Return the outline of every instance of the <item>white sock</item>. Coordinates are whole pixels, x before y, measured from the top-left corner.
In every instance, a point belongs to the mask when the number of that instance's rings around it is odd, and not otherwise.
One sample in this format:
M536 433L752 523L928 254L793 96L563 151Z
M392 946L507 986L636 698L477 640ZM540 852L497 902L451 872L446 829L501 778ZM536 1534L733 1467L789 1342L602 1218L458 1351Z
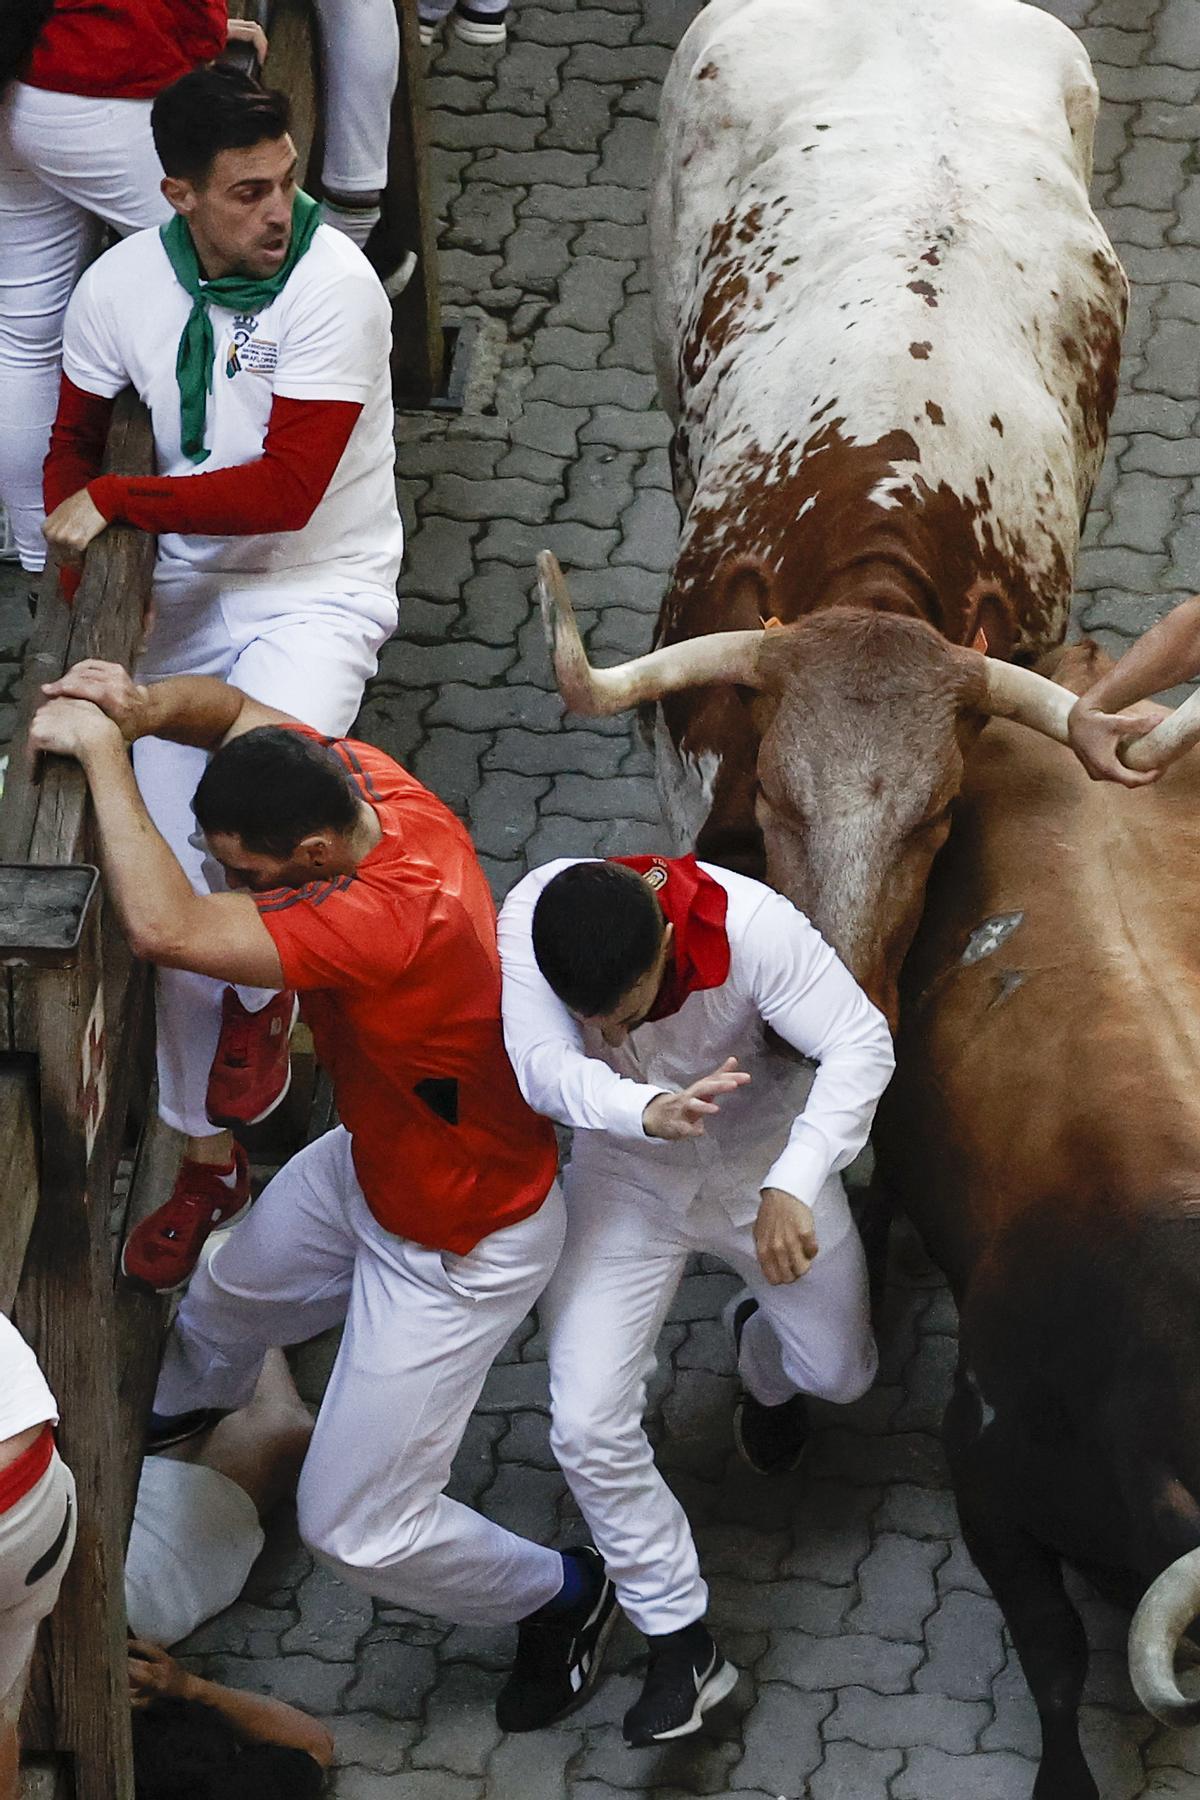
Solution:
M362 250L371 232L381 217L378 204L357 208L345 207L325 198L323 202L324 221L344 234Z

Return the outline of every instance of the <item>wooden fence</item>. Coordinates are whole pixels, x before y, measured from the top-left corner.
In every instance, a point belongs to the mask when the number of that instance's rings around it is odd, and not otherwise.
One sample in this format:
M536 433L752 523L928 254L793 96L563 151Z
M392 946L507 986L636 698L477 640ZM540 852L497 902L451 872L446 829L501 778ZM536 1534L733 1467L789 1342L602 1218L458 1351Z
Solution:
M129 528L111 528L90 549L74 607L63 606L52 573L43 582L0 812L0 1300L35 1350L62 1410L59 1444L79 1486L79 1537L55 1613L43 1628L22 1727L31 1792L61 1800L134 1800L126 1669L123 1559L137 1486L143 1432L161 1351L166 1305L119 1279L115 1257L125 1231L169 1194L182 1141L158 1122L152 1102L153 1042L149 971L131 956L99 883L86 783L76 763L53 757L33 767L24 744L41 685L86 656L132 665L142 636L154 552L153 539ZM413 279L394 303L393 389L404 404L424 404L441 382L443 353L432 223L427 191L416 0L396 0L402 35L401 73L393 110L389 179L373 251L385 277L413 249L419 258ZM266 20L272 46L264 77L291 94L305 182L320 191L319 56L309 0L272 0ZM149 423L142 408L126 393L117 404L105 467L118 473L145 473L153 466ZM230 10L261 17L260 0L243 0ZM326 1117L330 1098L322 1084L314 1111Z

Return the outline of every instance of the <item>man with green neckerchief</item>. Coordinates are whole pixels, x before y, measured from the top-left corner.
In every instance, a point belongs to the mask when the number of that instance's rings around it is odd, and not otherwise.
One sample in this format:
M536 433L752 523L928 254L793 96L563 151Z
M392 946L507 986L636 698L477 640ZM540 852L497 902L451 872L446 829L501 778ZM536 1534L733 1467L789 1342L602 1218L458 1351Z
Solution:
M165 90L153 104L152 127L174 218L160 230L135 233L94 262L75 291L66 318L62 391L45 472L46 532L69 598L86 546L118 520L157 534L155 618L139 677L210 674L334 737L346 733L396 617L395 589L404 538L395 499L389 303L365 257L344 235L321 223L319 206L298 188L287 98L219 64L195 71ZM125 1272L162 1291L183 1285L207 1234L249 1203L246 1164L228 1129L264 1117L286 1092L293 995L225 987L194 975L163 970L158 983L160 1113L190 1140L175 1193L126 1243ZM189 803L206 760L204 751L147 738L134 751L138 779L149 812L201 893L220 881L196 834ZM151 414L158 474L147 479L99 474L114 396L129 384Z

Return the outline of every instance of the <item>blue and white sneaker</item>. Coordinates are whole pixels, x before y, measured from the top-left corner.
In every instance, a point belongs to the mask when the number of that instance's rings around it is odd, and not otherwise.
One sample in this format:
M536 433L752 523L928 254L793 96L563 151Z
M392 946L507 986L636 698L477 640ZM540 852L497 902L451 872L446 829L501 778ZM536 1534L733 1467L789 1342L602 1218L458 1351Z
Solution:
M584 1597L570 1609L544 1618L534 1615L519 1622L516 1658L508 1679L496 1700L496 1720L503 1731L516 1733L542 1729L585 1704L599 1675L604 1647L618 1617L615 1589L594 1546L581 1546L563 1553L583 1562L588 1584Z

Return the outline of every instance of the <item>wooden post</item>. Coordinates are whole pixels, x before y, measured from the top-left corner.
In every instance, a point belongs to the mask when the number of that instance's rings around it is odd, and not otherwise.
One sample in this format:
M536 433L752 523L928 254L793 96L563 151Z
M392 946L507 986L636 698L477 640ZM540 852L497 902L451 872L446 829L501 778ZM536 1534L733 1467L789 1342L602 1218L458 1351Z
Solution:
M26 1722L29 1747L67 1758L60 1770L76 1800L133 1800L133 1779L126 1669L123 1564L131 1468L141 1456L137 1437L118 1427L116 1332L109 1213L132 1081L139 1064L136 1039L148 1026L146 969L134 961L99 892L90 893L76 950L63 952L61 932L34 944L14 943L11 928L3 942L3 1004L0 1008L0 1219L0 1295L16 1297L13 1315L38 1356L62 1411L59 1443L78 1484L78 1540L55 1613L44 1629ZM154 542L138 531L109 529L89 553L75 607L63 604L52 572L44 582L0 818L0 858L37 866L7 876L29 884L28 915L46 914L34 889L63 888L63 864L86 864L92 845L86 783L76 763L52 757L34 769L23 745L40 684L82 657L97 656L129 665L142 635ZM127 473L145 473L153 463L148 419L128 394L115 412L105 467Z

